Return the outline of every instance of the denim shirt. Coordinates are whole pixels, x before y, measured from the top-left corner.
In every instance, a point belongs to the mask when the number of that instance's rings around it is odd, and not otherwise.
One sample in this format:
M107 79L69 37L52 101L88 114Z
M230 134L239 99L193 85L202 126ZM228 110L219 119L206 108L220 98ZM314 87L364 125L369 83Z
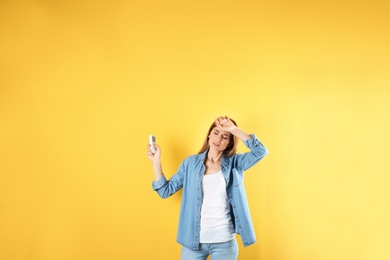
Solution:
M202 190L201 185L205 170L205 160L208 151L187 157L181 164L177 172L168 181L164 175L157 181L153 181L152 188L158 193L161 198L167 198L183 188L177 238L177 242L182 245L193 250L198 250L200 237L200 220L202 201ZM231 216L235 232L240 235L244 246L248 246L255 243L256 239L248 205L243 181L244 177L244 171L251 167L261 160L264 156L268 154L268 151L255 135L251 133L251 138L243 142L250 151L243 154L236 154L230 157L223 156L221 164L221 170L227 183L227 194L231 208Z

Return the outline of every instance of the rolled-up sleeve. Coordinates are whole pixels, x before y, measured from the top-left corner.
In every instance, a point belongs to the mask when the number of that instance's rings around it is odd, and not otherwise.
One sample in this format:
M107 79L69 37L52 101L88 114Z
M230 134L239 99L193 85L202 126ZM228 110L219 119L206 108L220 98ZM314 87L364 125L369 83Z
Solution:
M157 181L153 181L152 184L152 189L158 193L161 198L166 198L172 195L182 188L183 186L183 181L185 169L184 163L182 163L177 173L172 176L168 181L163 173L162 177Z
M162 177L157 181L153 181L152 184L152 188L155 192L158 188L159 190L167 181L165 176L163 174Z
M241 165L242 169L246 170L254 165L258 162L264 157L268 154L268 150L260 141L255 134L250 134L251 138L244 141L245 146L250 149L250 152L249 152L239 155L237 159L238 165Z
M268 154L268 150L267 149L260 141L255 134L250 134L251 138L244 141L245 146L250 149L251 149L251 152L259 153L259 155L263 157Z

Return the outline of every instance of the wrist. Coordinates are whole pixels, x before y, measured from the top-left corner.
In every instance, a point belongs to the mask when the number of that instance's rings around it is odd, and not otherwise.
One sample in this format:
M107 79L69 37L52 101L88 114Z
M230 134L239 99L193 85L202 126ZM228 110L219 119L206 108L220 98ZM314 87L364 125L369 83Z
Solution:
M236 126L232 127L232 129L230 131L231 134L236 135L236 134L238 131L239 130L237 126Z
M153 160L152 163L154 167L162 165L161 164L161 163L160 159L156 159L158 160Z

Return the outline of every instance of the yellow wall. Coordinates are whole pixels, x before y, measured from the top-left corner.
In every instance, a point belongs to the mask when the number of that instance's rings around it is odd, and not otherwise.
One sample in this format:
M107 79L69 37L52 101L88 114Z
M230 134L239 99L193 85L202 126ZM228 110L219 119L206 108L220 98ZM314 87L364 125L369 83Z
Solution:
M246 174L246 186L258 242L249 248L240 247L240 260L373 260L390 259L389 159L390 23L388 1L192 1L136 1L114 0L23 1L3 0L0 4L0 260L71 260L178 259L180 247L175 241L180 199L180 193L163 201L151 190L152 168L146 156L147 136L154 133L163 150L163 165L168 177L175 172L182 159L198 151L208 126L216 116L226 114L237 120L242 129L257 134L270 151L270 155Z

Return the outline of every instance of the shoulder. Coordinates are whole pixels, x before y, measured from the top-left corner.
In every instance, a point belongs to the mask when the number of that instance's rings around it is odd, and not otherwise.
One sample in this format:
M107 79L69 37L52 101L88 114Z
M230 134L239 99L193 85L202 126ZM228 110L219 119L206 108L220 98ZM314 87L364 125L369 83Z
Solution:
M185 166L193 166L197 165L202 164L204 163L205 155L205 153L201 153L203 154L194 154L187 157L183 160L182 165Z
M187 157L183 160L183 163L195 163L202 160L205 157L201 154L194 154L192 155L191 155Z

